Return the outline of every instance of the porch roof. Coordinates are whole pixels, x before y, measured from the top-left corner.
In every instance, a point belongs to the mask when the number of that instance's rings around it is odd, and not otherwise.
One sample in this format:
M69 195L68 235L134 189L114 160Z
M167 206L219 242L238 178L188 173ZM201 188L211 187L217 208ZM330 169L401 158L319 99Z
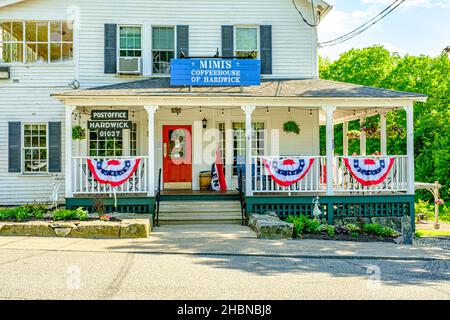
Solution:
M427 96L422 94L398 91L333 81L318 79L290 79L262 80L260 86L240 87L204 87L170 86L170 78L150 78L141 80L66 92L55 94L53 96L64 98L65 97L118 97L177 96L187 97L191 96L202 97L228 97L226 96L237 97L278 98L284 97L289 98L351 98L406 99L416 101L422 101L426 100Z

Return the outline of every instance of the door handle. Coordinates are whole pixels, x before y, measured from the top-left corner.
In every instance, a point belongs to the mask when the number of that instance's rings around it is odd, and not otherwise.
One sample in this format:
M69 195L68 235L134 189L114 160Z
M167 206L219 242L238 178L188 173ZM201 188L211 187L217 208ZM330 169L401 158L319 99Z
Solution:
M165 159L167 156L167 143L164 143L163 150L164 148L163 153Z

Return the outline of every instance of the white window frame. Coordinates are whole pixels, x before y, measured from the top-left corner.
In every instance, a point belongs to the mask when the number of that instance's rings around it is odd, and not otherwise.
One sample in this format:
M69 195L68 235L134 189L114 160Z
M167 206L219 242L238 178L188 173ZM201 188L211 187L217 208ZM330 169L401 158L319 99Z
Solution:
M264 132L264 139L262 140L263 144L262 154L260 155L264 155L267 151L268 146L267 142L268 122L261 120L254 120L252 121L252 125L258 123L262 123L264 126L263 130ZM232 176L235 177L237 176L234 171L235 168L234 159L235 150L237 150L234 146L234 141L236 137L235 135L234 124L237 123L244 124L245 127L245 122L237 120L233 120L232 122L231 120L231 128L233 131L233 139L232 143L233 151L232 149L233 159L232 172ZM245 132L243 134L243 140L242 138L243 144L242 142L240 143L244 145L244 152L245 154L246 147L245 147L247 142ZM252 156L254 156L253 153L254 150L258 150L258 148L256 148L256 149L252 147ZM256 140L252 138L252 143ZM241 149L243 148L239 148L237 149Z
M123 27L129 27L136 28L140 28L141 32L141 49L131 49L129 50L140 51L141 53L141 57L139 58L143 59L144 52L143 45L144 41L143 40L144 34L143 25L137 24L119 24L117 27L117 35L116 39L117 43L117 64L119 61L121 48L120 45L120 29ZM123 50L127 50L125 49L124 49Z
M0 23L9 22L21 22L23 30L23 41L8 41L5 43L22 43L23 58L21 63L17 61L13 62L8 62L0 61L0 65L32 65L30 66L39 65L73 65L75 60L75 31L74 27L75 21L71 20L41 20L37 19L29 20L15 20L13 19L9 20L5 19L0 21ZM47 42L38 42L31 41L30 43L38 44L47 43L47 49L48 55L47 62L27 62L27 55L26 24L28 22L46 22L48 35L47 36ZM52 42L50 39L51 32L50 31L51 23L55 22L64 23L72 23L72 41L63 41L61 37L61 42ZM51 62L51 43L57 43L61 44L61 59L62 57L62 44L72 44L72 57L70 60L55 62Z
M33 122L27 121L29 122L23 122L21 126L21 171L23 175L45 175L49 173L49 127L48 123L44 122ZM25 147L25 126L27 126L28 125L39 125L37 126L44 125L46 128L46 151L47 157L46 162L47 170L45 171L26 171L25 160L25 149L36 149L40 150L45 148L37 147Z
M251 29L256 29L256 43L257 47L256 51L257 55L255 59L259 59L260 57L260 26L258 25L235 25L233 29L233 40L234 56L237 56L237 52L250 52L252 51L244 50L237 50L237 29L246 29L244 28Z
M151 74L157 76L166 77L170 77L170 73L156 73L153 68L154 66L153 52L155 51L153 47L153 29L156 28L162 28L160 27L167 28L173 28L174 32L174 58L177 58L177 54L178 50L177 45L177 30L176 25L152 25L151 28L150 32L151 36L151 44L150 42L151 48L150 52L151 62ZM159 50L157 51L161 51L163 50Z
M139 127L138 122L132 122L132 126L131 126L128 144L129 146L129 155L133 157L138 156L139 144ZM135 153L133 156L132 151L134 150L132 147L132 141L136 142L135 143ZM135 139L132 138L132 133L135 132Z

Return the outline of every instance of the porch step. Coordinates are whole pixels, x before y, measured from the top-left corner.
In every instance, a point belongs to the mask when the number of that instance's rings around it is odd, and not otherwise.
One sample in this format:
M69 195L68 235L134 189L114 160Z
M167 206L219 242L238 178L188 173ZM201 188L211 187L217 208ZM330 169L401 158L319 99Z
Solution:
M159 223L163 225L166 224L211 224L215 223L219 224L226 223L241 223L241 217L240 202L236 201L220 201L216 202L204 201L190 201L164 202L164 201L160 203Z

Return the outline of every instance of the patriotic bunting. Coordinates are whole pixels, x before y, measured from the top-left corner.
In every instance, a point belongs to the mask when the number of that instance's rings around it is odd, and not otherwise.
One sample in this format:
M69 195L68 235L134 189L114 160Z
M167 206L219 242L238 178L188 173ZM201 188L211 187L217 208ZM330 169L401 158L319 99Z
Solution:
M287 158L281 159L265 158L263 160L264 164L273 180L280 186L287 187L303 179L307 174L311 168L314 162L315 158Z
M381 158L377 159L363 158L344 158L343 161L353 177L360 183L364 186L369 186L381 184L385 180L391 169L394 163L395 158Z
M102 184L108 184L114 187L120 186L128 180L134 173L137 169L141 159L139 158L128 160L102 160L86 159L91 172L95 179L97 181Z

